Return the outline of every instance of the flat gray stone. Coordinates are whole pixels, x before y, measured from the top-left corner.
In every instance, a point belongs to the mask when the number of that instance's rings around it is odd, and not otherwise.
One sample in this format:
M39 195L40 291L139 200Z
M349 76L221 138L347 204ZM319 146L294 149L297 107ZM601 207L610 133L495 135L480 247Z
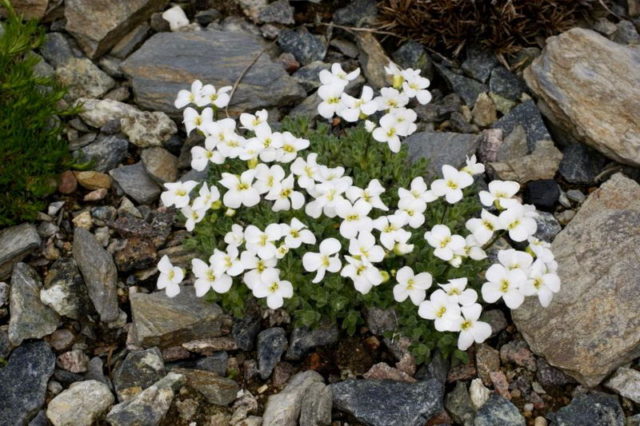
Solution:
M550 413L548 417L554 425L563 426L585 425L594 426L621 426L625 425L624 413L620 405L616 396L607 394L600 392L591 392L593 393L581 394L574 397L570 404L560 409L555 413Z
M474 420L474 426L493 426L497 425L506 426L525 426L526 424L524 417L520 413L517 407L507 399L495 393L493 393L485 404L483 404L478 411Z
M162 190L158 185L149 175L146 171L141 161L133 165L122 166L108 172L124 193L132 198L140 204L150 204L158 198Z
M10 276L13 265L22 260L28 254L36 248L40 246L41 240L39 235L35 226L28 223L23 224L7 228L0 232L0 280L6 279Z
M198 79L207 84L212 84L217 87L232 85L245 69L266 46L261 40L251 34L240 32L210 30L197 32L158 33L145 42L143 46L122 63L122 69L131 80L136 103L147 109L166 112L176 115L180 113L172 105L179 90L188 88L192 80ZM233 98L229 109L235 113L261 108L265 108L297 102L305 96L304 90L284 70L282 66L272 61L267 52L263 52L241 81Z
M113 384L115 390L119 401L126 401L131 399L148 387L166 375L165 365L161 353L158 348L151 348L149 349L130 352L122 362L117 367L112 376Z
M263 425L270 425L294 426L298 424L298 420L302 409L302 402L305 395L311 387L318 383L323 384L323 379L320 374L311 370L301 372L292 377L286 386L280 393L270 396L266 404L263 416Z
M74 155L80 163L86 162L90 162L92 170L100 172L106 172L118 166L123 161L127 154L129 142L125 139L116 135L100 135L95 141L75 152Z
M185 376L186 380L186 385L199 393L206 399L208 403L220 406L227 406L235 400L240 388L237 382L228 378L218 376L216 373L204 370L189 369L183 368L172 369L171 371Z
M622 396L635 402L636 403L640 403L640 371L630 368L619 368L616 372L604 385Z
M95 380L89 380L74 383L66 390L59 394L49 402L46 413L47 418L56 426L64 426L68 425L81 426L90 426L100 419L114 403L114 397L107 385Z
M402 142L407 146L410 159L414 161L420 158L425 158L429 160L428 167L430 177L441 176L441 170L443 165L448 164L454 167L462 167L465 163L466 157L474 154L479 146L481 139L481 135L446 132L421 132L411 135Z

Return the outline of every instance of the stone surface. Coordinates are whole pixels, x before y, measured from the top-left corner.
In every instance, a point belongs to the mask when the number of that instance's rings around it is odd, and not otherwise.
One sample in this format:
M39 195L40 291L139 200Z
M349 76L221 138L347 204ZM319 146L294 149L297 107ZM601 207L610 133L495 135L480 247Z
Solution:
M93 171L78 171L80 172L75 172L75 176L79 184L83 187L90 190L105 188L107 189L111 187L111 180L110 176L104 173Z
M445 396L445 406L454 421L465 426L471 425L475 415L475 410L471 401L470 395L464 382L458 381L456 384L454 389Z
M251 351L254 347L256 337L261 328L260 323L260 319L249 316L244 318L234 320L232 331L232 335L238 348L244 351Z
M279 362L287 347L287 341L285 329L278 327L274 327L262 331L258 334L257 343L258 365L260 377L265 381L271 374L275 366Z
M113 374L112 380L114 389L118 397L118 401L126 401L131 399L160 379L166 375L165 366L160 352L157 347L148 349L130 352L122 362L118 365Z
M524 417L519 413L518 408L505 398L496 394L492 394L486 403L482 405L478 411L474 420L474 426L493 426L497 425L506 426L525 426L526 423Z
M420 43L410 40L405 43L397 50L392 55L394 62L404 69L409 68L420 70L422 76L429 79L433 79L433 63L426 50Z
M462 167L465 163L466 157L474 154L479 145L481 137L479 135L444 132L421 132L411 135L402 142L407 145L410 160L415 160L421 158L429 159L428 170L431 177L441 176L441 170L443 165L448 164L454 167Z
M330 387L321 382L317 382L311 384L304 393L301 403L301 409L299 421L299 426L306 426L327 425L331 424L332 404L332 395Z
M163 378L156 382L132 399L116 405L109 411L106 420L110 425L115 426L144 425L158 425L165 416L170 407L175 395L185 382L185 377L175 373L170 373Z
M527 91L527 86L520 78L502 66L498 66L492 70L489 84L489 88L491 92L509 100L518 101L523 93Z
M189 76L188 81L199 79L204 83L212 84L217 87L232 85L245 69L265 47L262 41L252 35L242 32L208 30L198 32L158 33L145 42L145 44L122 64L122 69L131 80L136 102L144 108L177 114L173 103L179 90L187 88L189 83L185 81L185 76ZM245 75L238 87L231 102L230 111L237 112L285 104L301 100L305 94L304 90L277 64L272 61L267 54L263 53Z
M289 382L282 392L269 396L263 415L263 425L271 425L296 426L302 407L302 402L305 395L311 387L318 383L323 384L323 378L315 371L309 370L295 375Z
M315 61L300 68L291 75L308 93L320 86L319 75L320 71L325 70L330 70L330 64L319 61Z
M68 0L65 5L66 30L74 36L86 54L93 58L100 56L106 52L139 23L149 18L152 13L166 5L167 0L131 0L124 2L117 0L106 0L98 2L91 0Z
M81 272L88 291L89 296L102 322L111 322L117 320L119 313L116 284L117 280L117 271L111 255L102 247L93 234L83 228L75 228L73 243L73 256Z
M476 45L471 45L466 51L466 58L461 67L464 72L471 77L483 83L486 83L491 75L492 70L498 66L499 64L495 53L480 46Z
M11 3L18 15L20 15L27 19L39 19L43 18L47 9L50 0L12 0Z
M0 369L0 424L7 425L25 424L38 413L45 401L45 396L48 382L53 373L55 366L55 356L48 345L42 341L35 341L26 343L15 349L10 356L6 365Z
M258 16L259 21L266 23L277 23L287 25L295 24L294 16L293 18L294 8L290 5L288 0L278 0L269 4L268 6L261 10Z
M555 414L551 412L548 416L553 423L551 424L568 425L621 426L625 424L624 414L616 396L597 392L577 395L569 405L559 409Z
M74 154L80 163L89 162L94 170L101 172L106 172L118 166L124 159L127 153L129 144L127 140L116 135L101 135L95 141L75 152Z
M488 388L484 386L480 378L476 378L471 381L469 388L469 394L472 404L476 410L483 406L491 396L491 392Z
M83 373L87 371L89 360L87 356L81 349L75 349L64 353L58 356L56 362L57 366L62 369L72 373Z
M357 32L355 35L357 45L359 50L359 54L358 58L362 72L370 85L377 89L391 85L391 80L384 70L384 67L388 65L391 60L386 54L384 49L372 33L366 32Z
M474 123L478 125L483 127L487 127L493 124L497 119L497 112L496 107L492 99L485 93L481 93L477 98L474 106L472 111L472 115Z
M381 362L375 364L365 373L361 376L365 379L390 380L395 381L400 381L404 382L413 383L417 380L405 372L398 369L390 366L387 363Z
M335 23L341 25L352 25L358 27L367 26L364 24L368 24L372 25L376 23L377 11L377 2L374 0L351 0L346 6L335 11L333 17Z
M528 183L523 193L523 200L525 203L535 205L539 210L552 211L557 203L560 196L560 187L554 179L545 179L541 180L535 180Z
M292 333L289 343L289 347L286 354L286 359L291 360L299 360L311 349L317 346L322 346L332 344L338 341L339 333L338 328L334 325L330 326L324 326L313 329L301 328L295 328Z
M458 94L463 99L467 106L471 107L475 104L479 94L488 92L488 88L482 83L459 74L457 74L442 65L436 65L437 70L454 92Z
M560 368L587 386L595 386L611 372L621 365L637 357L640 347L640 325L637 313L640 308L640 257L636 249L640 244L640 185L620 174L616 174L589 196L572 221L556 237L552 246L563 286L548 308L542 308L537 301L529 299L518 309L513 311L513 319L534 352L545 357L550 364Z
M158 346L163 348L180 345L197 338L214 337L222 335L230 326L230 321L222 312L219 306L196 297L192 287L184 287L178 296L169 299L163 291L149 294L137 293L130 296L133 321L132 333L135 341L144 347Z
M142 151L141 155L141 159L147 172L154 180L160 184L168 182L175 182L178 176L178 167L177 169L178 158L163 148L159 147L151 147Z
M334 408L347 413L366 424L374 426L402 426L423 425L434 415L442 410L443 387L437 380L432 379L411 384L407 383L379 380L362 380L351 379L330 385L332 391Z
M551 140L551 136L545 125L539 110L533 100L529 100L520 104L511 110L493 125L492 128L497 129L502 129L505 137L513 132L516 126L522 126L525 131L529 152L533 151L536 147L538 141L543 140Z
M486 385L490 385L491 381L489 373L500 370L500 355L499 351L484 343L478 345L476 349L476 368L479 376Z
M233 380L218 376L216 373L204 370L178 368L171 371L185 376L187 386L195 390L203 396L208 403L221 406L227 406L235 400L237 394L240 389L239 385Z
M532 91L544 102L546 116L556 125L571 134L574 138L595 148L610 158L629 165L640 166L640 122L637 118L640 114L640 76L636 71L640 65L640 46L626 46L615 43L591 30L576 28L549 39L543 52L524 72L524 77Z
M488 167L500 180L513 180L523 184L531 181L543 179L551 179L555 176L562 158L562 152L557 149L551 140L539 140L536 144L535 150L529 154L524 156L514 157L507 161L489 163Z
M150 204L158 198L161 192L161 188L153 180L146 171L142 162L131 165L122 166L108 172L124 193L132 198L140 204Z
M55 70L55 78L62 84L67 87L67 98L74 100L83 97L100 97L116 86L116 81L98 67L90 60L86 58L69 58L63 65L58 66Z
M56 426L76 425L81 426L89 426L93 424L101 418L111 406L114 402L114 398L108 386L98 381L92 380L88 380L75 383L52 399L47 407L46 414L48 419Z
M637 370L629 368L619 368L615 373L605 384L605 386L614 391L620 395L637 403L640 403L640 372Z
M538 216L536 219L537 226L537 230L534 236L544 241L552 242L555 237L562 229L561 225L555 217L551 213L542 211L538 212Z
M305 65L315 61L322 61L326 55L327 45L326 41L320 36L312 34L304 27L299 29L285 29L280 31L277 42L280 48L285 52L293 54L296 60L302 64Z
M0 232L0 280L6 279L10 276L13 265L22 260L28 254L41 245L41 240L36 228L33 224L27 223L7 228Z
M604 156L591 148L581 144L572 144L563 150L563 158L559 166L559 174L568 182L574 184L590 185L594 183L595 179L605 166L607 161Z
M24 339L37 339L52 333L56 329L59 322L59 318L55 311L42 303L40 299L40 291L42 287L42 283L36 271L30 266L24 263L19 263L14 266L11 281L10 304L10 317L8 333L10 342L16 346L20 345Z

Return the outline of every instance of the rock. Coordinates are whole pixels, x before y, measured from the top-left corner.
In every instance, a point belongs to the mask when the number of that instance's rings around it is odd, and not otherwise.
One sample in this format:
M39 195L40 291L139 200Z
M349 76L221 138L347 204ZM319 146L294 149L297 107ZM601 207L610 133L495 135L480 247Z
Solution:
M332 397L331 388L323 383L317 382L313 382L307 389L302 396L299 424L301 426L306 426L327 425L331 424L332 404Z
M55 356L48 345L42 341L32 341L24 344L15 349L9 358L7 364L0 369L0 424L7 425L25 424L38 413L45 401L45 396L48 382L53 373L55 366Z
M75 349L64 353L58 356L57 361L57 366L69 372L74 373L82 373L86 372L89 360L87 356L81 349Z
M69 59L62 65L58 66L55 70L56 79L67 88L67 97L73 100L84 97L89 97L96 98L104 95L116 85L116 81L99 68L90 60L86 58L74 58Z
M443 132L418 132L405 139L402 143L407 145L410 160L414 161L420 158L425 158L429 160L428 167L430 177L440 177L442 172L441 170L443 165L448 164L454 167L462 167L465 163L466 157L474 154L480 143L480 135Z
M393 60L403 69L410 68L420 70L422 76L429 79L433 79L433 63L426 50L420 43L410 40L402 45L399 49L395 51L392 55Z
M0 280L6 279L11 275L12 267L40 245L41 241L36 228L33 224L27 223L7 228L0 232Z
M537 358L536 363L536 379L544 388L562 386L574 382L574 380L566 375L560 370L551 366L542 358Z
M444 66L435 64L435 66L439 73L455 93L459 95L469 107L473 106L476 102L477 99L480 94L488 92L488 88L483 84L477 81L456 73L455 73Z
M238 348L244 351L249 351L253 350L255 339L261 327L259 319L250 316L240 319L234 320L232 331L232 335Z
M500 367L500 355L499 351L484 343L478 345L476 349L476 367L479 376L486 385L488 385L492 382L489 376L489 372L499 371Z
M215 373L204 370L199 370L178 368L171 371L185 376L187 386L195 390L203 396L208 403L221 406L227 406L235 400L240 388L238 384L233 380L219 376Z
M481 93L477 98L474 106L472 112L473 120L478 126L487 127L493 124L497 119L497 111L494 103L492 99L485 93Z
M293 16L294 12L294 8L290 5L288 0L278 0L271 3L261 10L258 16L258 21L265 23L277 23L287 25L296 24Z
M9 301L10 286L6 283L4 282L0 282L0 307L4 307L4 306L8 305Z
M612 40L617 43L624 44L636 45L640 44L640 35L631 21L623 20L617 24L616 30L612 36ZM636 0L630 0L632 2Z
M73 172L68 170L60 174L58 181L58 185L57 190L61 193L66 195L71 194L76 191L78 183Z
M335 11L333 17L334 23L341 25L352 25L357 27L368 26L364 24L372 25L376 23L377 15L377 2L374 0L351 0L346 6Z
M562 229L561 225L555 217L551 213L540 211L536 219L537 226L537 230L534 236L544 241L552 242L555 237Z
M114 259L119 271L124 271L139 270L153 267L157 263L158 257L156 249L152 241L135 237L133 237L124 241L124 247L114 253Z
M548 308L542 308L537 301L529 299L518 309L513 311L513 319L534 352L545 357L551 365L561 368L586 386L594 386L619 366L634 359L640 347L640 327L636 327L640 271L634 249L640 242L640 234L628 231L640 225L640 185L620 174L616 174L589 196L574 218L565 229L556 236L552 246L563 286Z
M571 402L571 404L560 409L555 413L548 414L549 419L552 420L552 424L565 425L582 425L605 426L623 426L625 422L624 414L622 408L618 402L617 397L613 395L609 395L599 392L594 392L590 393L577 395Z
M111 255L102 247L93 234L83 228L76 228L74 233L73 246L73 256L81 272L88 290L89 296L102 322L111 322L116 320L119 314L116 283L117 279L117 271Z
M559 166L559 174L568 182L573 184L590 185L595 183L595 179L603 169L607 161L600 153L582 144L572 144L563 150L563 158Z
M464 382L456 382L456 385L454 389L445 396L445 406L454 421L459 424L467 426L467 425L471 425L475 416L475 410L471 401L470 395Z
M286 354L286 360L299 360L311 349L317 346L329 345L338 341L339 333L337 326L333 324L315 328L311 330L306 328L295 328L292 333L289 343L289 347Z
M78 320L88 312L87 305L89 301L87 290L76 264L72 258L67 258L58 260L52 265L47 274L44 281L44 288L40 293L40 300L46 305L56 311L59 315Z
M133 326L131 331L135 342L144 347L158 346L162 348L180 345L196 338L217 337L228 331L230 324L228 317L224 316L219 306L196 297L192 287L184 287L178 296L169 299L163 291L149 294L137 293L130 295L131 308L133 319Z
M144 45L122 64L122 69L131 79L136 101L141 107L177 114L173 104L178 91L187 87L191 83L184 80L184 75L189 75L191 79L199 79L203 82L220 87L233 84L238 77L264 49L262 41L252 35L242 32L208 30L199 32L159 33L147 40ZM300 101L304 96L304 91L282 68L263 53L245 75L238 87L231 102L230 111L236 113Z
M521 98L522 94L527 91L527 86L522 80L510 71L500 65L492 70L489 84L489 88L491 92L510 100L517 101Z
M157 348L152 348L145 350L141 350L130 352L122 362L118 365L113 374L113 385L119 401L126 401L130 400L166 375L165 365L160 352Z
M371 332L373 334L381 336L386 332L393 331L397 328L398 324L397 313L392 309L382 309L375 307L371 307L366 310L365 315L367 326Z
M219 351L210 356L200 359L195 363L196 368L202 370L210 371L215 373L219 376L222 377L226 376L227 368L229 357L227 353L223 351Z
M513 180L523 184L531 181L545 179L551 179L555 176L562 158L562 153L556 148L551 140L539 140L535 149L531 154L520 157L516 157L504 162L493 162L488 165L489 169L501 180Z
M379 363L375 364L363 375L364 380L365 379L388 380L405 382L410 383L415 383L416 379L412 377L407 373L395 368L391 367L387 364L383 362Z
M486 403L480 407L474 420L474 426L492 426L496 425L509 426L524 426L526 423L524 417L519 413L518 408L505 398L496 394L492 394Z
M443 357L440 351L436 351L432 357L428 364L422 366L416 375L416 378L423 381L431 379L435 379L444 386L448 379L450 365L447 359ZM474 370L474 376L475 374L475 368Z
M409 383L378 380L364 380L348 379L348 380L330 385L333 396L334 408L349 414L362 422L373 426L382 425L388 426L395 425L407 426L412 425L423 425L434 415L442 410L443 388L439 382L433 379L410 384Z
M315 61L311 63L300 68L291 75L308 93L316 89L320 86L319 75L320 71L330 69L330 64L325 63L320 61Z
M538 141L543 140L551 140L551 136L545 125L539 110L533 100L528 100L519 105L506 114L491 127L495 129L502 129L504 135L510 135L518 124L524 128L527 138L527 144L530 152L535 150Z
M282 391L277 394L269 396L263 415L263 425L271 425L295 426L299 418L303 399L311 387L318 383L323 385L323 378L315 371L310 370L296 374ZM313 407L308 407L307 410L311 409Z
M159 147L153 147L142 150L141 159L146 171L157 183L162 184L168 182L175 182L178 176L178 169L177 167L178 159L173 155L163 148Z
M546 116L557 126L570 134L577 140L593 147L614 160L631 165L640 166L640 122L636 119L640 112L640 104L636 101L640 95L640 75L635 71L640 65L640 48L617 44L590 30L576 28L549 39L542 55L525 70L524 77L531 90L544 102Z
M13 0L11 4L18 15L19 15L26 19L34 19L38 20L44 17L48 6L49 0Z
M72 221L74 227L79 228L90 230L93 225L92 217L89 210L84 210L75 215Z
M279 362L287 347L287 340L285 330L279 327L274 327L262 331L258 335L257 342L258 364L259 372L262 379L266 380L271 374L275 365Z
M640 403L640 372L637 370L629 368L619 368L616 372L605 384L606 387L614 391L623 397L631 400L636 403Z
M168 2L164 0L133 0L123 3L117 0L108 0L99 3L89 0L69 0L65 5L66 30L74 36L86 54L92 58L97 58L105 53L133 28L150 17L151 13L162 8Z
M136 27L123 37L112 49L110 53L112 56L120 59L124 59L143 43L147 37L151 29L148 23L145 22Z
M327 45L326 41L322 37L310 33L307 29L303 27L296 30L292 29L284 29L280 31L277 42L279 47L285 52L293 54L298 62L305 65L315 61L322 61L326 55Z
M94 142L76 151L75 155L79 162L90 162L92 168L99 172L106 172L114 168L123 161L126 156L129 144L127 140L115 135L106 136L102 135L97 138Z
M160 188L151 178L145 170L141 161L133 165L121 166L108 172L124 193L132 198L140 204L149 204L157 199L161 192Z
M471 401L476 410L477 410L485 404L489 398L491 394L491 392L488 388L484 386L481 379L477 378L471 381L469 388L469 393Z
M24 339L38 339L50 334L56 329L59 322L59 317L53 310L40 301L40 292L42 284L36 271L30 266L24 263L17 263L13 269L11 280L10 305L10 317L8 333L11 344L18 347Z
M389 86L392 84L391 78L385 72L384 67L388 66L391 60L386 54L384 49L372 33L366 32L359 32L355 34L356 41L359 51L358 57L362 71L368 83L376 89Z
M71 347L75 340L75 335L71 331L67 329L62 328L57 330L49 336L48 341L52 348L57 351L63 351Z
M69 389L62 392L50 401L46 413L48 419L56 426L68 425L89 426L100 419L112 405L114 402L114 398L108 386L103 383L93 380L88 380L72 384Z
M461 66L462 70L469 76L477 80L482 83L486 83L491 75L491 72L500 65L495 54L495 53L480 46L476 45L471 45L466 52L467 57Z
M546 179L540 180L530 181L527 185L523 194L524 202L528 204L533 204L539 209L547 211L552 211L557 203L560 196L560 188L554 179Z
M85 188L91 190L105 188L107 189L111 187L111 177L104 173L93 171L80 171L74 173L77 180L80 185Z
M88 193L83 197L83 201L89 202L93 202L103 200L108 194L108 190L104 188L94 190Z
M122 402L114 406L107 415L106 420L111 426L128 426L133 424L140 425L158 425L166 415L177 392L185 384L185 377L175 373L169 373L163 378L156 382L132 399L128 401Z

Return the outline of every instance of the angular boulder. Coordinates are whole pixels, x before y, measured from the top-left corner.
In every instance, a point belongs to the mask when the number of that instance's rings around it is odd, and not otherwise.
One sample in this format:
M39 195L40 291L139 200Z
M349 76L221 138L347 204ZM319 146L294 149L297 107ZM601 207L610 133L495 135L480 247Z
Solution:
M572 221L556 237L552 246L558 265L558 270L563 286L548 308L543 308L535 298L528 298L522 306L512 312L514 321L534 352L545 357L550 364L560 368L586 386L596 386L610 373L618 367L638 357L640 348L640 250L640 185L621 174L616 174L589 196Z
M640 166L640 72L640 46L629 46L618 44L591 30L576 28L549 39L543 53L524 71L526 83L542 102L542 112L552 122L570 134L577 140L593 147L614 160L631 165Z

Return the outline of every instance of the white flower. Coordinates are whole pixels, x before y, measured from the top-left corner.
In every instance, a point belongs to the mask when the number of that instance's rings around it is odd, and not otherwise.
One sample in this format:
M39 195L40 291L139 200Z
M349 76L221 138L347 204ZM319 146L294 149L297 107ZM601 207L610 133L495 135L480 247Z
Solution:
M319 86L317 93L322 101L318 106L317 110L320 115L325 118L330 119L337 113L341 112L344 107L341 98L345 87L339 83L332 83L330 84Z
M477 298L477 294L475 290L466 288L468 282L467 278L458 278L456 279L450 279L447 284L441 284L439 285L445 292L449 296L452 301L462 306L470 305L476 302Z
M277 264L277 258L273 257L268 259L261 259L254 253L248 250L241 253L240 258L242 265L246 271L243 276L243 280L249 289L253 289L253 284L260 281L261 274L270 269L274 269Z
M424 211L425 212L427 206L424 202L410 198L404 198L399 200L398 205L398 209L395 214L400 217L411 227L415 229L421 227L425 221Z
M249 225L245 230L246 249L258 255L262 259L269 259L275 257L276 253L276 247L275 243L282 237L282 228L277 224L270 224L262 231L254 225Z
M376 126L377 125L373 122L369 120L365 120L364 126L366 131L369 133L371 133L375 130Z
M411 182L409 190L402 188L398 188L398 194L400 199L413 199L425 203L425 204L436 200L437 198L435 194L430 190L429 190L425 181L423 177L415 177Z
M265 199L275 201L272 209L274 212L293 209L296 210L301 208L305 202L305 198L302 193L294 190L294 175L290 175L274 186L271 190L265 197Z
M194 199L192 206L193 210L202 210L206 211L212 208L213 204L220 199L220 194L218 188L215 186L208 187L205 181L202 185L199 190L199 196Z
M293 295L293 289L292 284L288 281L280 279L278 269L268 269L261 274L258 282L254 283L252 290L254 296L258 298L266 298L267 306L271 309L277 309L283 306L284 300L286 298L291 298Z
M318 218L322 213L328 217L333 219L337 214L337 206L346 200L342 195L352 185L352 179L349 177L343 177L317 184L313 187L308 189L309 194L315 199L305 205L305 213L314 218Z
M222 294L228 292L232 284L232 278L221 271L199 259L192 259L192 270L196 278L194 286L197 297L203 297L211 288L217 293Z
M465 226L472 234L480 245L483 245L490 241L493 236L495 231L500 229L498 217L483 209L481 213L481 218L474 218L470 219L466 222Z
M485 172L485 167L482 163L478 163L475 154L470 157L466 157L466 165L460 171L470 174L472 176L481 174Z
M190 104L196 104L196 101L200 98L203 85L200 80L195 80L191 86L191 90L180 90L174 103L174 105L177 109L181 109Z
M418 306L426 298L426 290L431 287L432 281L432 276L427 272L420 273L415 275L412 269L408 266L404 266L397 271L396 276L398 284L394 286L393 291L394 297L397 302L403 302L409 297L414 304Z
M437 257L443 260L448 261L452 259L455 254L463 250L465 246L465 239L458 235L452 235L449 228L445 225L439 224L434 226L431 230L425 233L424 237L431 246L435 249L434 254Z
M468 235L465 240L465 246L463 250L464 256L465 256L477 261L482 260L487 258L487 254L477 240L474 235Z
M344 87L351 81L355 80L360 74L360 69L358 68L351 72L347 73L342 69L341 64L337 63L333 63L331 67L331 71L327 70L321 70L319 73L319 79L322 85L341 85Z
M232 86L225 86L217 89L212 85L208 84L203 87L201 91L201 100L197 106L203 106L212 105L218 108L222 108L226 107L229 103L230 99L230 93L228 93L232 91Z
M491 327L488 323L480 321L479 320L482 310L481 304L474 304L473 305L462 307L461 311L462 315L459 327L460 333L458 339L458 349L463 351L468 349L474 342L481 343L490 337L492 332Z
M539 238L531 237L529 239L529 245L528 249L539 259L546 263L553 262L554 260L554 256L551 250L551 245L547 242L537 239Z
M298 184L301 188L308 189L314 186L319 176L319 167L317 163L317 153L312 153L308 155L306 160L300 157L296 158L290 167L291 172L298 177Z
M380 263L384 258L385 253L381 246L376 245L376 241L372 234L368 233L362 233L356 238L352 238L349 242L349 253L355 258L366 263Z
M164 288L168 297L175 297L180 291L179 285L184 278L184 270L178 266L173 266L167 255L164 255L159 262L157 266L160 273L157 282L157 288L161 290Z
M234 277L239 275L246 270L239 257L239 252L237 246L229 245L226 251L222 251L216 248L209 260L213 268L217 271L221 271L230 276Z
M560 289L561 283L558 275L549 271L546 264L541 260L536 260L529 270L528 279L526 283L522 287L522 292L527 296L537 295L539 299L540 303L543 307L548 307L553 297L553 294L558 292Z
M259 163L255 168L255 182L253 186L261 195L269 192L278 186L285 176L285 170L279 165L274 165L270 167L263 163Z
M524 207L519 204L513 204L506 210L500 213L499 218L499 223L501 228L508 231L509 236L513 241L520 242L525 241L530 237L534 235L537 230L537 223L532 217L528 216Z
M187 206L190 201L189 194L198 183L195 181L187 181L183 182L179 181L180 182L168 183L163 184L167 190L161 194L161 200L164 206L168 207L173 206L179 209Z
M398 123L394 115L390 114L385 114L380 120L380 126L373 131L372 135L375 140L382 143L387 143L392 152L397 153L401 150L401 145L399 135L399 128Z
M206 209L194 209L189 206L185 206L180 210L186 219L185 226L186 230L190 232L194 230L195 224L199 223L203 219L206 214Z
M373 228L373 221L368 215L371 210L371 205L363 200L359 200L353 204L345 200L336 206L336 212L343 220L340 226L340 234L345 238L350 239L354 238L359 234L370 233Z
M389 64L383 68L387 74L392 76L392 83L394 88L401 88L404 82L404 78L402 70L393 62L389 62Z
M254 131L256 136L249 142L255 141L262 146L259 155L261 161L266 162L271 162L275 161L280 153L280 149L283 144L283 135L278 132L272 132L271 128L267 126L258 126Z
M285 245L291 249L295 249L301 246L301 244L316 244L316 236L308 229L306 225L296 218L292 218L290 225L283 225L283 234L285 237Z
M355 122L368 116L374 114L377 110L378 106L377 102L373 100L373 89L368 86L364 86L360 98L355 98L343 92L341 100L344 106L344 109L340 111L340 116L349 122Z
M224 205L230 208L236 209L243 205L247 207L251 207L257 205L260 201L260 193L252 186L255 175L255 169L250 169L243 172L240 176L228 173L222 173L221 185L228 189L223 198Z
M391 115L396 122L397 132L399 136L408 136L412 134L417 130L417 126L415 122L417 118L417 114L412 109L402 108L397 108L390 111L387 115Z
M380 96L376 97L375 100L379 111L383 111L390 110L403 107L407 105L409 101L409 97L405 94L400 92L393 88L382 88L380 91Z
M436 196L444 196L447 202L451 204L455 204L463 198L463 189L473 184L473 178L468 173L462 172L449 165L443 165L442 170L443 178L432 182L431 189Z
M412 98L416 98L420 104L424 105L430 102L432 98L431 93L426 88L430 86L430 81L426 78L420 76L420 70L406 69L400 72L405 81L402 83L403 93Z
M388 207L383 202L380 197L381 194L385 192L385 189L377 179L372 179L369 183L366 189L364 189L354 186L347 189L346 196L351 202L355 202L358 200L362 200L367 203L372 207L380 210L387 211Z
M489 183L488 187L488 191L480 191L479 196L482 204L488 207L493 206L497 207L499 209L506 209L515 204L519 204L519 201L512 199L519 190L520 186L517 182L511 181L500 181L496 180Z
M209 162L216 164L223 164L225 160L225 156L220 153L216 148L214 139L208 136L205 140L205 146L194 146L191 150L191 167L198 171L203 171L207 166Z
M382 283L383 279L382 275L378 269L370 263L350 256L344 256L348 263L341 271L341 276L351 278L354 284L354 288L359 292L364 295L368 294L372 287L377 286Z
M305 253L302 259L304 269L309 272L317 272L315 277L312 282L317 283L321 281L324 278L326 271L336 273L342 266L338 254L341 248L340 242L334 238L329 238L322 241L320 244L318 253L312 252Z
M235 246L237 247L244 244L244 230L242 226L238 224L233 224L230 231L225 234L224 240L227 245L231 246Z
M527 275L520 269L509 270L498 264L494 264L487 270L486 275L487 282L483 285L481 290L483 299L489 303L493 303L502 298L507 306L511 309L516 309L524 302L524 296L519 288L527 282Z
M206 108L200 113L193 108L189 107L184 110L183 117L183 121L188 136L194 129L203 130L207 124L213 122L213 110L210 108Z
M379 239L382 245L388 250L392 250L398 241L402 238L401 235L405 232L402 228L406 223L402 215L389 215L387 216L381 216L374 220L373 224L374 228L380 231L380 235Z
M506 250L500 250L498 253L498 259L500 263L504 267L509 270L519 269L526 273L530 267L533 262L533 258L530 254L525 252L512 249Z
M297 156L299 151L303 150L309 147L310 143L307 139L302 138L298 138L293 135L289 132L284 132L283 135L282 145L280 149L280 153L276 160L282 163L288 163L293 161Z
M459 305L449 296L443 290L439 289L430 294L430 299L422 302L419 306L418 313L420 317L427 319L434 320L436 330L441 331L456 331L459 325L459 321L461 314Z
M243 127L244 128L250 131L255 131L258 127L263 126L268 126L267 122L268 116L267 110L263 109L264 110L256 111L255 115L247 113L242 113L240 116L240 121Z

